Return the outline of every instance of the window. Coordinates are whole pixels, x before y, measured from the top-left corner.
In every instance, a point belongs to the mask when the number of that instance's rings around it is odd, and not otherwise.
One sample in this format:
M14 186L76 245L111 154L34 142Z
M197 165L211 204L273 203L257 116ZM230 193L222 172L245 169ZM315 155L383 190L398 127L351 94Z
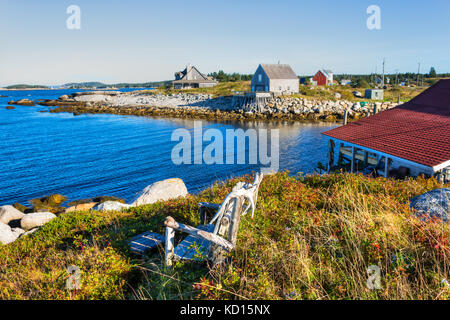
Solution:
M262 74L258 74L258 82L262 82Z

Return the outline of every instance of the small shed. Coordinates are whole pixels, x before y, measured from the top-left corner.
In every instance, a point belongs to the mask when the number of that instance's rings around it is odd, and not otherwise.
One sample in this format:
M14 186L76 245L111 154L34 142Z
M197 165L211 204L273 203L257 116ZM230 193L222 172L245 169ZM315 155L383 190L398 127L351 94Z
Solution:
M365 92L365 98L368 99L379 100L383 100L384 98L384 90L378 89L366 89Z

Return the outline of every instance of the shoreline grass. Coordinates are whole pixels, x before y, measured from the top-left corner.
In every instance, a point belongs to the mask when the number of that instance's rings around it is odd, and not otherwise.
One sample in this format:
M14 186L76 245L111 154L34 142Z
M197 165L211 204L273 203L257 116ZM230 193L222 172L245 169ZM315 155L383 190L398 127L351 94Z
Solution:
M163 233L163 221L168 214L178 221L192 225L199 224L198 203L202 201L220 203L237 181L251 181L251 176L246 176L215 184L197 195L129 209L123 212L79 212L60 215L34 234L21 238L12 244L0 247L0 299L436 299L450 299L450 289L442 280L449 280L450 269L449 224L418 219L409 210L408 199L441 186L433 179L418 178L402 181L368 178L360 175L338 174L319 176L295 177L285 172L265 177L261 185L255 218L246 217L242 219L236 251L232 252L230 265L223 269L210 269L206 263L176 263L172 269L166 269L162 263L162 252L154 252L142 258L132 254L127 245L127 239L148 230ZM66 268L71 265L80 267L82 284L81 290L70 292L65 289ZM381 290L371 290L366 287L367 269L372 264L381 268Z

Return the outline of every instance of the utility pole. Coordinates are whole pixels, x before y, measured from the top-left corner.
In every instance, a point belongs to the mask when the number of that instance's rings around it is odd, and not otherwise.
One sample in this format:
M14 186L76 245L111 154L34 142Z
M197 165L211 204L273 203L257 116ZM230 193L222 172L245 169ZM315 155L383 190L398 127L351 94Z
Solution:
M418 63L418 67L417 82L417 86L419 86L420 72L420 62Z
M395 70L396 74L396 81L395 82L398 87L398 74L399 70L397 69Z
M384 88L385 82L385 59L384 57L383 62L382 81L382 88Z

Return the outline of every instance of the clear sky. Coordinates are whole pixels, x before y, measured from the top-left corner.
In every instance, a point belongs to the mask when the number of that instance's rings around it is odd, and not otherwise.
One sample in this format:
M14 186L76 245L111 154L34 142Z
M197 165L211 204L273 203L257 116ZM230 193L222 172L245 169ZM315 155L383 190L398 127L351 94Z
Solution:
M421 70L427 73L432 65L439 72L450 72L450 1L446 0L314 0L229 0L225 1L213 0L120 0L0 0L0 86L18 83L41 84L49 85L85 81L101 81L106 83L155 81L173 79L173 74L190 62L206 74L221 69L227 72L253 73L259 63L289 63L299 75L312 74L320 68L332 69L336 73L364 73L381 72L381 60L386 57L386 72L417 72L418 62L422 65ZM375 4L381 8L381 30L369 30L366 25L368 6ZM69 30L65 24L70 15L65 12L69 5L78 5L81 10L81 30Z

